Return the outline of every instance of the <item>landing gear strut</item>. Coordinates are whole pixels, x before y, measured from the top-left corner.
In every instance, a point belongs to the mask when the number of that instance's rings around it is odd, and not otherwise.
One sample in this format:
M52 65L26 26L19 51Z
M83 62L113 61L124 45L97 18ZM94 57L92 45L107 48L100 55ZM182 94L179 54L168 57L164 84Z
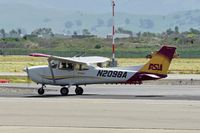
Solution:
M69 91L69 89L65 87L64 87L62 88L61 88L60 92L62 96L64 96L68 95Z
M84 91L83 88L77 86L75 90L76 95L82 95Z

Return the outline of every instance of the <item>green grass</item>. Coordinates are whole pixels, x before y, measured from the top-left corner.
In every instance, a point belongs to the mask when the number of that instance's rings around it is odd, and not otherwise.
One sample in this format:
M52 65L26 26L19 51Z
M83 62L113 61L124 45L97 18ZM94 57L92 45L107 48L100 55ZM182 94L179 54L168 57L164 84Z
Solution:
M34 52L41 53L52 54L60 56L73 56L81 54L92 55L103 55L107 57L111 57L112 45L112 39L98 38L69 38L62 39L56 38L48 38L50 39L32 37L34 38L22 39L14 39L10 38L4 39L0 39L0 42L2 45L0 50L0 54L9 55L27 55L31 53L36 53ZM177 53L183 58L200 58L199 50L200 51L199 43L198 39L192 43L186 41L185 43L179 43L172 37L164 40L158 34L157 37L153 36L142 36L139 38L135 37L131 38L116 38L115 42L116 44L116 57L121 58L144 58L148 54L159 49L162 45L160 44L168 44L172 46L177 46Z

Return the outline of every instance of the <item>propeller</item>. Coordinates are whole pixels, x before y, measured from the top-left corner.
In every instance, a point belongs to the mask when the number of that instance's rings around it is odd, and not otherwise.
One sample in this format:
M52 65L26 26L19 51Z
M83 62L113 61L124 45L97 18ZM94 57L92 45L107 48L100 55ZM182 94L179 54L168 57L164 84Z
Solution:
M29 84L30 83L30 79L29 70L27 66L26 65L26 69L25 67L23 71L27 73L27 83Z

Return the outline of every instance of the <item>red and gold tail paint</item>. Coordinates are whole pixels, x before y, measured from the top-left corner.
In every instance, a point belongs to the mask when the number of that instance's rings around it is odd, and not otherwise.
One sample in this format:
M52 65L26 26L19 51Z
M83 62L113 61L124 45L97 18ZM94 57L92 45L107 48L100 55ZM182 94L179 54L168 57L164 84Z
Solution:
M153 56L148 63L143 66L143 67L138 71L142 73L146 72L144 73L158 74L167 75L168 70L172 59L174 56L174 55L176 48L174 47L164 46L154 55Z
M133 84L141 84L143 80L154 80L163 78L167 77L167 73L172 59L173 59L176 49L175 47L163 46L149 61L149 62L145 64L142 68L129 79L128 80L126 83Z

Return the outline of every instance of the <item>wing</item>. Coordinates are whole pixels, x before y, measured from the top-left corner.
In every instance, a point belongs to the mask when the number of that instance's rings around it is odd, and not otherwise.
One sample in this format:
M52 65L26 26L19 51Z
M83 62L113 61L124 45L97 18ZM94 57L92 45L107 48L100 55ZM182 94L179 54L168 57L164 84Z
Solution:
M39 53L32 53L30 54L29 55L29 56L38 57L50 57L50 55Z
M51 60L56 60L69 62L79 64L92 64L99 63L103 63L110 60L109 58L105 57L94 56L82 57L62 57L56 56L52 56L48 58Z
M56 56L51 56L47 59L51 61L52 60L58 60L59 61L72 63L77 64L87 64L87 63L73 59L73 58L62 57Z
M88 64L103 63L109 61L110 59L106 57L95 56L81 57L67 57L53 56L45 54L36 53L32 53L31 55L30 53L30 56L39 57L44 57L48 58L48 61L55 60L66 62L74 63L79 64Z

